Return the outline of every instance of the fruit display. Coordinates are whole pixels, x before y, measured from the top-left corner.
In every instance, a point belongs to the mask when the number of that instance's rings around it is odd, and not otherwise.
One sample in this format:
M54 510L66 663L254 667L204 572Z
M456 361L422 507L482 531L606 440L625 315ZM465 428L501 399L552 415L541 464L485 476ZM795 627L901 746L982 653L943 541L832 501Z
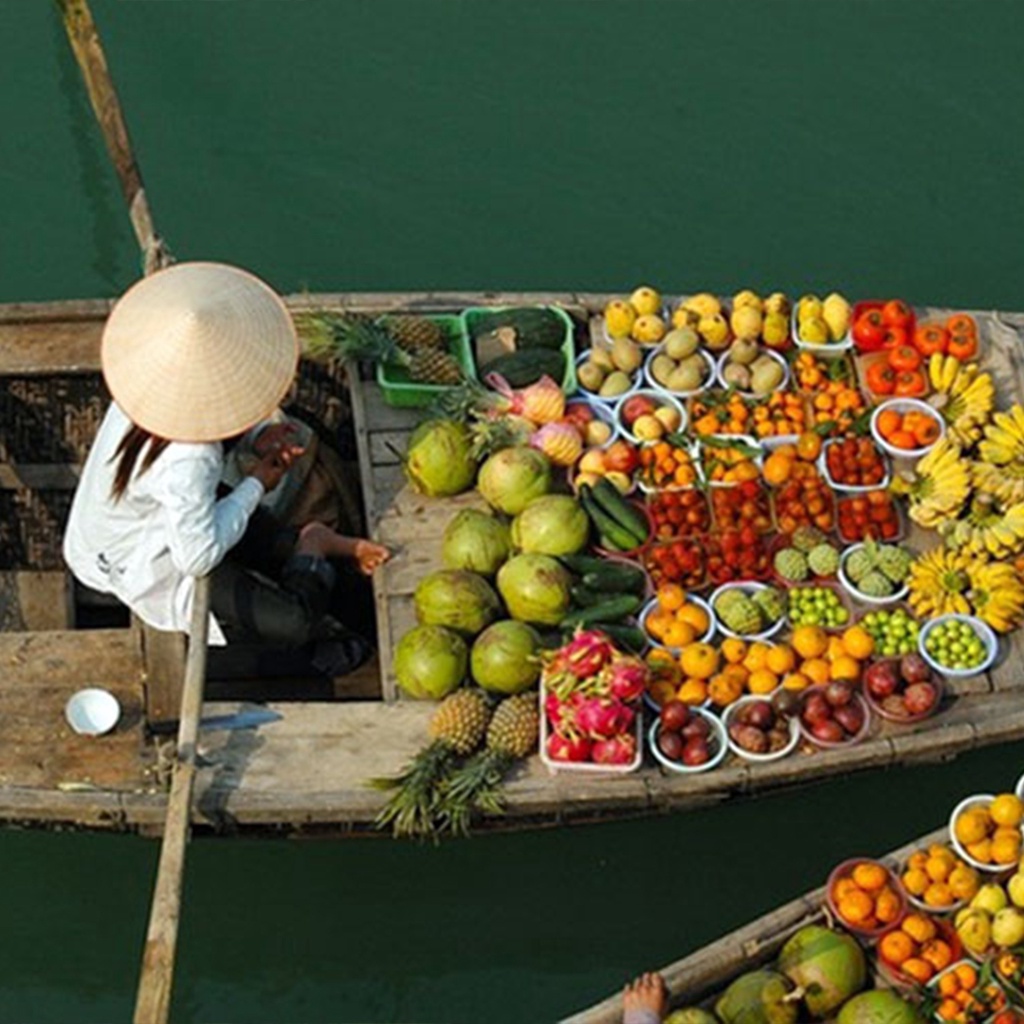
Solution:
M714 716L698 708L693 708L678 700L672 700L662 706L656 723L652 731L652 748L656 748L660 760L677 769L682 766L691 771L708 769L721 760L726 748L720 725Z
M756 480L748 480L734 487L710 488L710 500L716 531L723 531L751 529L759 534L770 533L774 528L769 493L763 484Z
M910 913L878 939L877 953L880 965L898 982L913 986L927 983L938 974L960 959L961 945L952 927L924 913Z
M643 564L657 588L667 584L676 584L686 589L694 589L703 585L707 573L705 552L699 538L682 538L673 541L654 543L647 546L643 553Z
M835 680L827 685L810 687L802 693L799 721L805 736L815 744L828 747L846 744L862 738L870 721L870 712L863 698L855 689L853 683L845 680Z
M545 654L541 673L542 729L542 756L550 766L575 767L587 766L620 771L639 768L640 758L638 705L648 685L648 668L641 658L621 652L605 633L595 630L579 630L566 644Z
M869 665L864 674L864 691L873 708L883 717L897 722L909 722L920 721L937 711L942 695L942 683L919 654L910 653L898 658L881 659Z
M789 376L788 366L784 358L774 352L760 350L756 341L737 338L717 362L717 377L722 387L757 397L764 397L785 386Z
M703 478L713 486L732 486L758 480L760 476L760 464L764 453L755 439L744 436L715 436L702 438L697 447Z
M839 570L841 559L840 550L814 527L799 527L791 536L780 535L773 557L773 571L782 583L800 583L812 578L823 580L835 577Z
M878 544L869 538L862 543L847 548L840 563L840 580L851 595L861 601L869 604L882 603L890 599L896 599L906 593L908 580L914 556L903 546L896 544Z
M866 936L876 936L903 918L905 907L905 901L895 876L883 863L869 859L846 861L834 870L828 881L826 897L829 906L845 927L855 934Z
M640 391L622 399L616 407L615 414L621 429L628 439L638 443L655 442L666 436L680 430L684 424L685 411L678 401L670 396L654 391Z
M964 903L974 898L982 883L978 872L959 858L949 845L944 843L934 843L923 849L914 851L908 858L900 878L900 882L909 900L917 906L926 908L933 913L953 912Z
M889 470L885 456L870 438L848 438L841 440L828 440L824 446L824 465L827 481L838 490L860 490L885 487L889 479Z
M664 490L649 494L646 501L646 509L653 528L655 540L668 540L690 537L707 532L711 526L711 507L706 493L694 487L683 490ZM726 489L711 492L712 496L729 493Z
M846 544L853 544L869 538L874 540L895 541L900 538L902 527L898 510L890 492L882 490L872 490L864 493L840 497L836 504L836 518L839 537Z
M678 441L663 440L650 444L642 445L639 452L640 466L639 481L642 489L653 492L692 489L698 484L699 478L693 453L689 445Z
M819 626L825 629L836 629L845 626L850 620L850 611L835 588L828 586L797 586L788 589L788 618L791 624L796 627L804 625Z
M851 310L849 302L840 294L833 292L823 300L812 294L804 295L798 300L794 312L794 337L800 347L848 347L848 335L850 326Z
M931 991L938 1002L935 1012L936 1020L953 1024L980 1024L987 1021L997 1021L999 1012L1005 1010L1007 1003L1006 994L998 984L984 981L980 969L969 961L959 961L937 976L930 986Z
M688 325L669 330L661 344L650 353L645 362L643 374L651 387L660 387L678 396L685 397L698 393L713 383L715 368L714 360L700 348L701 340L694 328Z
M952 671L960 673L980 669L990 656L989 640L983 633L983 623L961 616L946 616L932 622L922 632L919 643L924 655L940 671Z
M742 757L752 760L772 759L783 756L796 747L799 737L794 717L797 705L789 700L791 694L787 691L781 691L771 699L762 698L754 696L741 698L729 706L724 719L731 747Z
M868 612L857 623L873 638L877 653L885 657L890 657L907 654L917 650L920 624L905 608L899 606L891 610L881 609Z
M785 611L785 595L771 586L739 583L722 585L711 598L711 605L720 626L727 635L740 639L759 638L777 630L781 626Z
M995 796L970 798L962 802L952 815L950 828L953 841L958 853L966 860L984 870L997 870L1017 863L1020 859L1022 839L1021 825L1024 820L1024 801L1014 793L1003 793ZM1020 941L1024 941L1023 930Z

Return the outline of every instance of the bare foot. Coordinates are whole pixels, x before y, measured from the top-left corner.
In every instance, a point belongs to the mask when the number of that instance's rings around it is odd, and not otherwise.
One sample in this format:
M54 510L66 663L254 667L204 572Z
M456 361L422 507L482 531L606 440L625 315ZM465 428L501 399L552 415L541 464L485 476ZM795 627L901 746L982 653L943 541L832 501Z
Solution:
M361 572L369 576L382 564L390 558L390 551L384 546L365 539L345 537L320 522L312 522L302 528L295 549L297 553L312 555L325 558L354 558Z
M630 1015L634 1015L636 1020L646 1022L653 1015L655 1020L661 1021L667 1009L667 991L663 980L659 973L646 972L626 985L623 994L624 1024L630 1024Z

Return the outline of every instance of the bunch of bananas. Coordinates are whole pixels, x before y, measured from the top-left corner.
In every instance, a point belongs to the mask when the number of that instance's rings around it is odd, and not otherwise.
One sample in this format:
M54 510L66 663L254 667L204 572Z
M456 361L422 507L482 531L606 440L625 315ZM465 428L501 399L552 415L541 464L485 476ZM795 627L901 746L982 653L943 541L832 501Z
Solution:
M946 422L948 436L963 447L968 447L978 441L994 407L995 393L991 375L981 372L975 363L965 364L953 356L935 353L929 359L928 372L930 383L935 393L931 401Z
M1010 563L993 561L965 550L954 550L942 545L922 555L912 564L908 581L910 589L909 602L916 615L932 617L950 613L975 614L999 632L1011 631L1024 619L1024 582Z
M975 486L978 490L992 495L1004 503L1013 504L1024 500L1024 409L1016 403L1009 411L995 413L990 423L985 427L983 436L978 446L979 461L972 470Z
M966 515L954 522L947 522L942 525L942 532L947 542L954 548L961 548L967 552L999 558L1005 558L1019 553L1024 547L1024 501L1008 506L991 495L976 493L968 506Z
M900 476L894 483L893 489L909 497L909 516L922 527L934 529L956 518L963 509L971 490L970 470L959 446L948 435L938 441L934 446L917 464L914 475L909 480Z

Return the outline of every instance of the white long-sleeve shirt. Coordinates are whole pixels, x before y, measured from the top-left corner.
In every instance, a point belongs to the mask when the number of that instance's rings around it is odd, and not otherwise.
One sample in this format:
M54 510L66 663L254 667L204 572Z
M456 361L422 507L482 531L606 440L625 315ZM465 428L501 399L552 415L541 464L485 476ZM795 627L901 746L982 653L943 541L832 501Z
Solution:
M244 533L249 519L263 496L263 485L253 477L245 477L228 496L217 500L216 492L224 463L221 443L170 443L145 473L138 472L143 456L119 502L110 497L116 469L115 450L132 423L115 403L110 405L88 456L72 503L62 553L75 576L85 585L116 596L149 625L159 629L188 632L196 579L212 570ZM224 642L215 622L211 621L211 642Z

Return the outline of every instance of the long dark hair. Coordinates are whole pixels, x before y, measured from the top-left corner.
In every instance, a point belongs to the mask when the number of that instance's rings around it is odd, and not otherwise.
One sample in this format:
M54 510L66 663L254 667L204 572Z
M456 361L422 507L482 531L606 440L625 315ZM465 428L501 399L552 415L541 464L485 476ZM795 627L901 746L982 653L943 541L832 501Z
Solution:
M111 489L111 496L116 503L123 496L132 477L140 454L144 453L139 471L140 475L148 470L170 442L166 439L158 437L132 423L121 440L111 461L117 460L114 480Z

